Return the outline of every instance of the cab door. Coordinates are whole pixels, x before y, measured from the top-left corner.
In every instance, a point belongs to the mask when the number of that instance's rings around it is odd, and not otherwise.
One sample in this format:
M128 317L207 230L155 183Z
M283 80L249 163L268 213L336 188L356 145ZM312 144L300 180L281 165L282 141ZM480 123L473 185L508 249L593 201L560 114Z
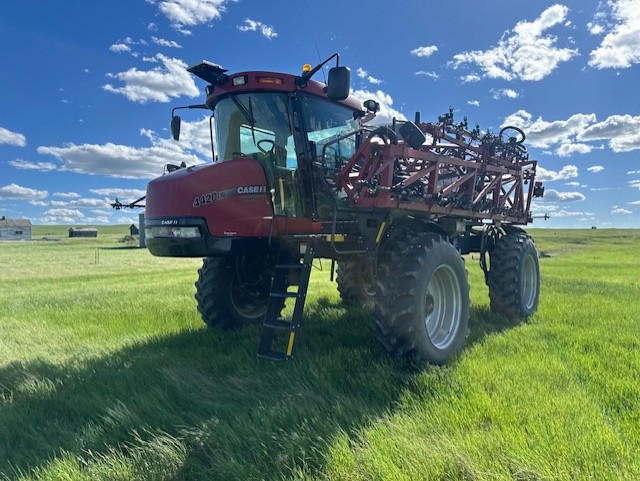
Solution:
M348 207L347 200L340 196L337 181L337 175L345 164L355 153L358 142L358 121L354 119L354 114L353 110L330 100L310 95L300 95L300 103L305 135L312 166L314 211L316 217L320 219L331 219L333 215L334 205L337 201L339 206Z

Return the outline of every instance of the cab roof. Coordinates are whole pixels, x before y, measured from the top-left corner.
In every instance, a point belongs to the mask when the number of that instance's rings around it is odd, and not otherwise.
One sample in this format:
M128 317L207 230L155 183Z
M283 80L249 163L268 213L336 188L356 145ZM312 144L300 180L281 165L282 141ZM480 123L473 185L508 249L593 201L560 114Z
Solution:
M308 80L305 86L301 86L296 82L297 76L289 74L263 71L247 71L229 75L225 82L217 85L209 85L206 90L207 94L205 103L212 111L220 98L232 93L266 91L289 93L299 91L330 100L327 95L325 84L314 80ZM352 95L343 100L334 102L355 110L362 110L361 102Z

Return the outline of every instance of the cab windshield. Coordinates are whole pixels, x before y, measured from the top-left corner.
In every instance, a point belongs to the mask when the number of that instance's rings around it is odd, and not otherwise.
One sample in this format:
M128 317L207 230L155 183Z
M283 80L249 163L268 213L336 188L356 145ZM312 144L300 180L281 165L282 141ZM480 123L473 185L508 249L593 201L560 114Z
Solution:
M219 161L227 161L239 156L252 157L258 159L267 156L273 157L276 166L283 168L295 168L296 158L289 111L288 95L278 93L243 93L227 97L218 103L215 110L216 134L216 143Z

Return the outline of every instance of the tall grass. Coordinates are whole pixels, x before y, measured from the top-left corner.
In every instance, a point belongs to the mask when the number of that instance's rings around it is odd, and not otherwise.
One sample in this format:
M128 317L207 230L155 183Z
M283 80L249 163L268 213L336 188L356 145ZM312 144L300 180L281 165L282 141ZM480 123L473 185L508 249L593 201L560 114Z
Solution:
M389 358L376 344L369 310L343 306L328 279L328 265L313 274L297 358L286 364L273 364L255 359L259 327L227 333L202 328L192 295L199 259L160 259L118 241L127 233L124 227L101 228L99 239L67 239L63 228L35 227L34 238L60 236L60 240L0 243L0 478L17 479L453 479L640 479L640 300L640 266L634 251L640 243L638 231L533 231L541 257L543 287L539 312L525 323L509 324L489 313L486 291L476 260L466 259L473 291L468 346L453 364L441 369Z

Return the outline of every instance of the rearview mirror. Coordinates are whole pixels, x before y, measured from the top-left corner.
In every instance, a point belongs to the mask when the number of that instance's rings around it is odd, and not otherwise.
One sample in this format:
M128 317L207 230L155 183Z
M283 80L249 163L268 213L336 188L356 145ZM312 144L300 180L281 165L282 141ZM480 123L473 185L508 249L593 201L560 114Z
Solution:
M172 136L174 140L178 141L180 136L181 118L180 116L173 116L171 120L170 128Z
M335 101L347 99L350 89L350 69L347 67L333 67L328 71L327 92L328 98Z

